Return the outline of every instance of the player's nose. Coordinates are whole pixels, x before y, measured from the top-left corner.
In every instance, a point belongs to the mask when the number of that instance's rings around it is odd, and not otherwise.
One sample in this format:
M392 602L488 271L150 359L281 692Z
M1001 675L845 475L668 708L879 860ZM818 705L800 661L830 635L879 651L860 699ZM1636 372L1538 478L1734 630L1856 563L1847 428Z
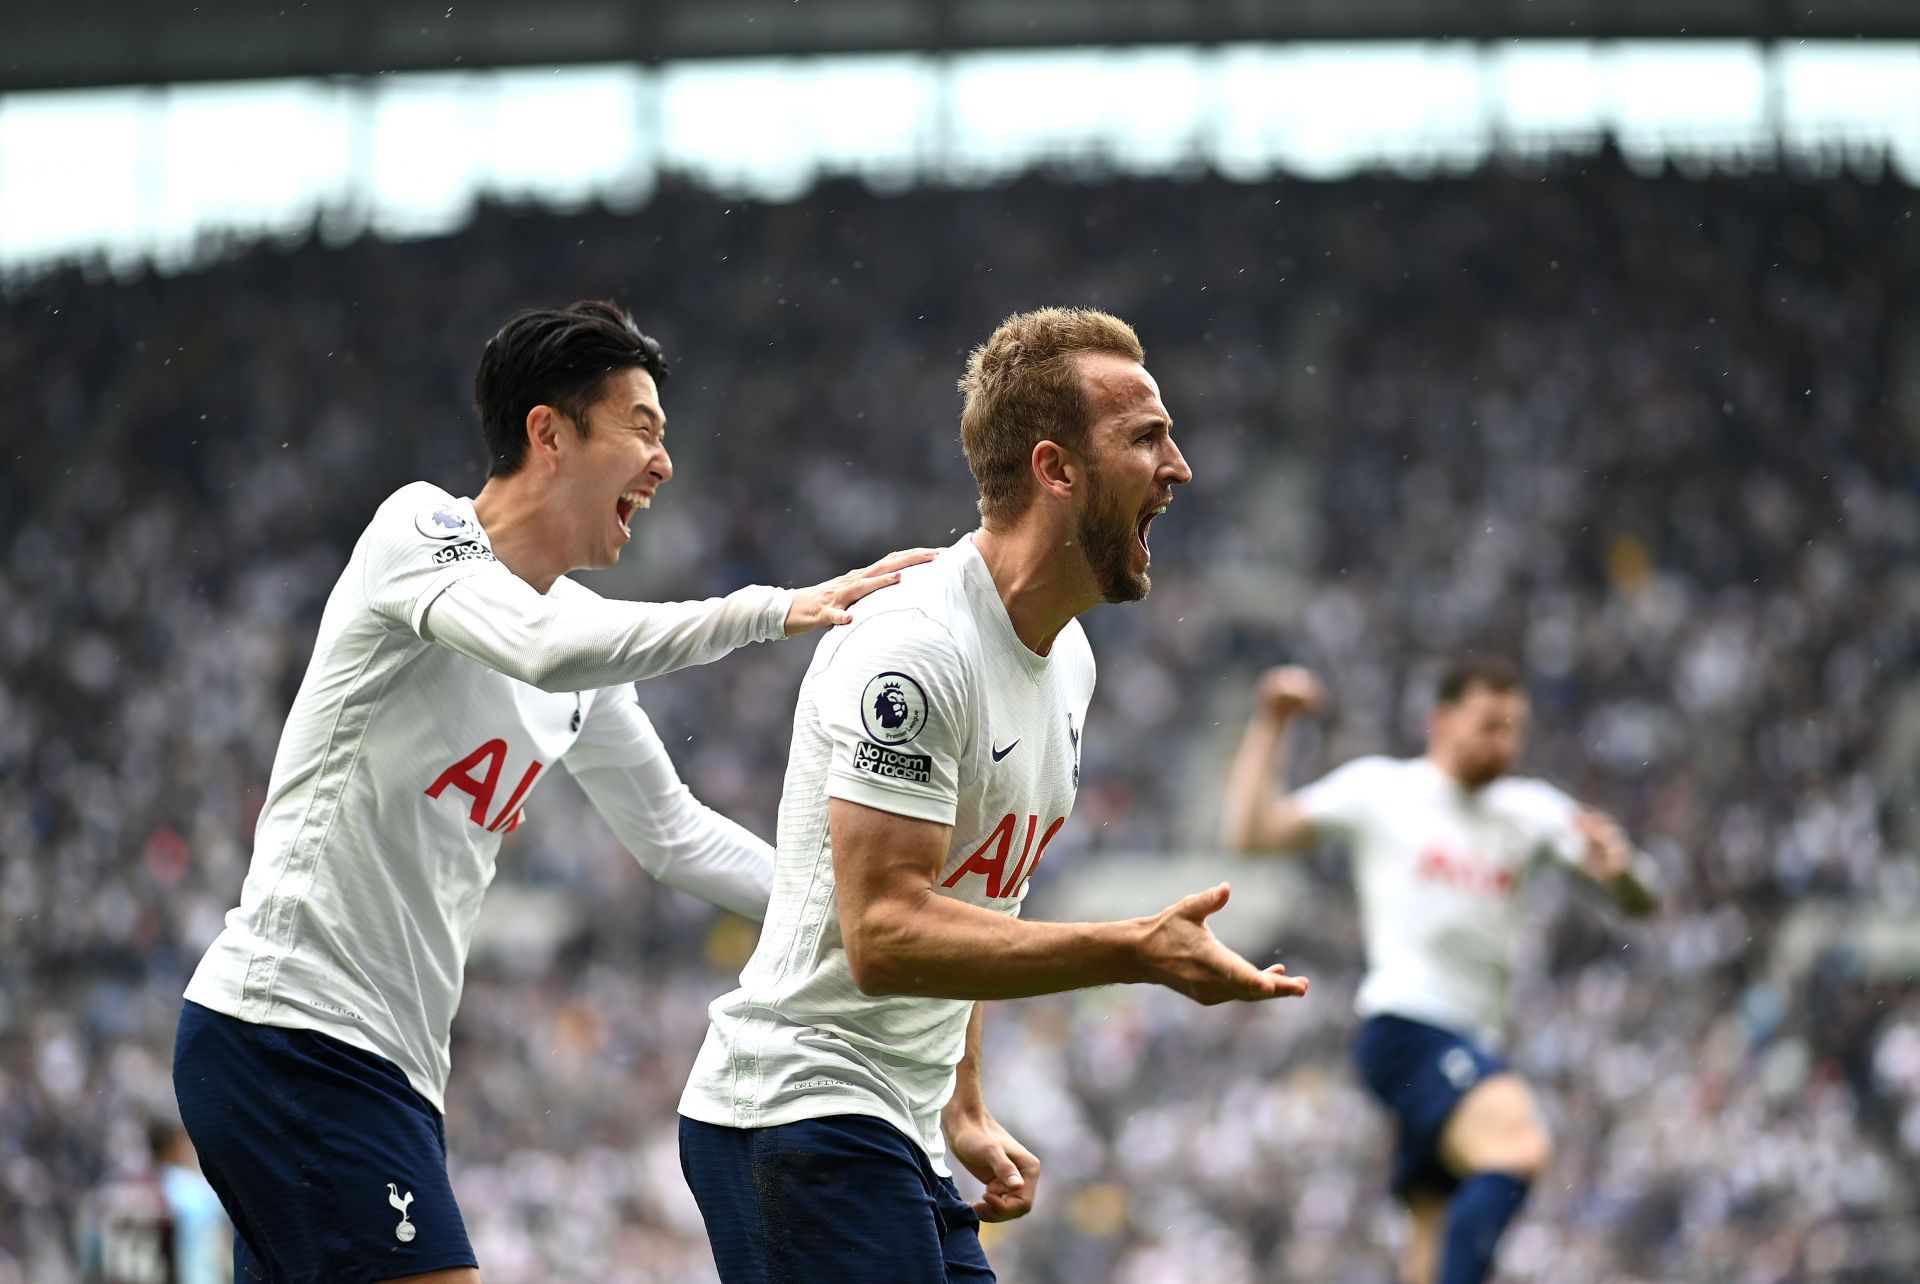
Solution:
M1167 483L1177 485L1191 482L1193 475L1191 469L1173 438L1170 434L1167 439L1167 458L1163 460L1160 472L1161 479Z
M669 452L663 443L657 447L654 458L649 467L648 472L658 483L663 483L673 476L673 468Z

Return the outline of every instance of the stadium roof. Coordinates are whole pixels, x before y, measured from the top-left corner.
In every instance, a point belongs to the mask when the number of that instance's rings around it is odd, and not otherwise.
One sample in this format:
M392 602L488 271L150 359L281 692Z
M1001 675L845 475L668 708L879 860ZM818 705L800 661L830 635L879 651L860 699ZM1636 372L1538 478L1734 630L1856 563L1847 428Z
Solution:
M1877 0L1366 0L772 0L654 0L647 4L584 0L399 0L339 0L264 6L256 0L201 0L192 6L124 0L10 0L0 8L0 91L291 76L365 76L398 71L826 53L1244 41L1606 38L1905 39L1920 37L1920 6Z

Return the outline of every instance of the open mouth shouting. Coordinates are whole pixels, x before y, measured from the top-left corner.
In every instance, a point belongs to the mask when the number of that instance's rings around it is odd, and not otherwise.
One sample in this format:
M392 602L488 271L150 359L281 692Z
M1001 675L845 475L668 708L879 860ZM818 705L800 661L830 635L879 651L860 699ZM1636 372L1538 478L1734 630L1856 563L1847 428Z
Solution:
M1149 543L1149 529L1155 518L1167 511L1170 501L1163 501L1156 506L1143 512L1137 522L1135 531L1136 539L1144 555L1150 563L1151 555Z
M633 488L622 492L616 502L615 518L625 540L630 539L632 534L630 523L633 515L637 510L649 507L653 492L653 488Z

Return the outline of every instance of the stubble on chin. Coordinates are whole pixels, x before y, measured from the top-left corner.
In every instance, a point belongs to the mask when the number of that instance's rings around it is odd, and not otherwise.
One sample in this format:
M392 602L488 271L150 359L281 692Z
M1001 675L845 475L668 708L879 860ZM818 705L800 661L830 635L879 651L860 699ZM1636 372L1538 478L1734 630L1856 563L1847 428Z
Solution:
M1134 534L1133 525L1123 525L1120 514L1095 515L1083 513L1077 523L1076 536L1104 601L1113 605L1142 600L1151 589L1151 576L1144 570L1135 572L1130 565Z

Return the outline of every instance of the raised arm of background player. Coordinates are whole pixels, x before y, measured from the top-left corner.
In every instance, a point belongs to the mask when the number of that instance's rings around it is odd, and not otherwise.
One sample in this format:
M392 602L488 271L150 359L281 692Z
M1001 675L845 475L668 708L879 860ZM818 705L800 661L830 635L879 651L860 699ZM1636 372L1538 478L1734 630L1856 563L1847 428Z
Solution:
M420 635L515 679L550 692L584 691L622 684L713 661L742 645L797 635L849 621L847 608L872 592L898 581L900 569L931 559L937 550L915 549L892 554L869 566L799 591L752 585L723 597L694 602L660 603L624 601L577 594L541 593L512 572L468 576L449 585L436 596L421 621Z
M1256 685L1253 713L1228 773L1224 795L1223 840L1230 850L1244 854L1296 854L1312 850L1323 837L1298 800L1274 781L1275 766L1283 759L1290 723L1303 712L1317 711L1325 705L1325 691L1309 670L1285 665L1265 671ZM1648 860L1637 854L1618 823L1601 811L1582 807L1573 818L1587 844L1576 869L1608 892L1624 912L1635 917L1651 913L1658 905Z
M938 881L950 849L952 827L832 797L828 819L841 925L850 970L859 989L870 995L906 995L976 1000L1025 997L1118 983L1160 983L1203 1004L1299 996L1307 992L1307 980L1287 976L1282 964L1261 970L1222 944L1205 924L1227 902L1229 890L1225 883L1189 896L1151 917L1088 924L1030 921L938 894Z

